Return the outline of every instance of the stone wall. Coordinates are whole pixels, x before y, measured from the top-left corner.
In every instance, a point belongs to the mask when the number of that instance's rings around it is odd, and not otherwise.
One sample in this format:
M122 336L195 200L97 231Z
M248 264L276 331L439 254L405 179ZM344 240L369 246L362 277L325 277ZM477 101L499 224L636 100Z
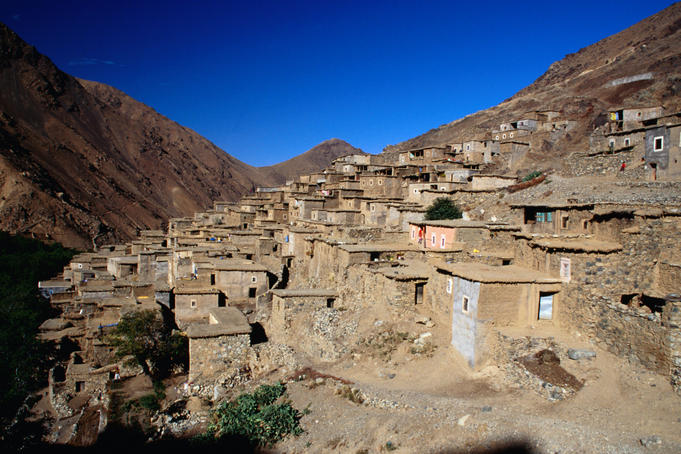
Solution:
M678 218L637 218L637 228L620 234L622 251L610 253L578 252L531 247L526 240L519 241L515 259L527 266L559 277L561 259L569 259L571 271L570 282L565 284L561 296L561 303L557 308L562 325L596 340L612 352L664 375L672 374L672 360L676 357L678 345L671 340L678 337L680 332L677 323L670 320L676 318L675 306L669 303L650 308L642 299L662 298L668 291L681 288L681 282L677 281L676 286L664 277L661 282L659 276L669 271L659 260L661 256L678 254L679 245L677 241L681 234L681 228Z
M189 379L191 382L215 379L221 374L235 368L239 369L247 364L250 346L250 337L247 333L237 335L228 335L215 337L195 338L189 338L189 354L190 358L189 375Z

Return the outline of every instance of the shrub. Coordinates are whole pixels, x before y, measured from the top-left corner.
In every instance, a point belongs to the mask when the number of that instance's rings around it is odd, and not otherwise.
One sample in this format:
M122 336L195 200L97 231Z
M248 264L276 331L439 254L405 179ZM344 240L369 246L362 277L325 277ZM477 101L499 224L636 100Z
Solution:
M445 197L441 197L434 200L434 201L427 209L425 216L425 220L440 220L457 219L462 218L462 212L451 200Z
M538 177L542 175L542 172L540 171L533 171L525 176L522 180L522 182L526 182Z
M208 435L212 438L217 439L233 437L242 437L250 441L253 445L262 446L269 446L279 441L289 434L296 435L303 433L299 421L302 415L287 401L280 403L275 403L285 392L285 386L280 383L273 385L262 385L252 393L246 393L242 394L232 401L221 404L213 413L214 421L209 428Z

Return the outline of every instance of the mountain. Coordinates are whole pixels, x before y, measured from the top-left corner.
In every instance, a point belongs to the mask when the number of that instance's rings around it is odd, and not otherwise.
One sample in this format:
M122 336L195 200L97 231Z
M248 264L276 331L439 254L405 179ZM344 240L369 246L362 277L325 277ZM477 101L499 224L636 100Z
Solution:
M260 167L259 169L268 181L272 181L275 184L282 184L298 175L312 173L321 170L327 166L335 159L339 157L351 154L365 154L361 149L354 147L348 143L340 139L332 138L321 143L302 154L288 160L272 166Z
M0 23L0 230L31 235L46 240L56 240L68 246L90 249L93 245L132 239L138 229L159 228L171 217L186 216L212 205L215 200L235 201L258 186L270 186L308 169L322 167L347 147L334 141L280 165L260 170L236 159L193 131L178 124L114 88L100 83L77 79L59 70L53 63L4 25Z
M662 11L618 33L580 50L554 63L532 84L500 104L439 127L404 142L386 147L384 151L388 154L407 149L472 139L483 135L503 122L514 121L529 112L543 110L558 111L564 116L577 121L576 127L564 138L548 146L550 153L538 153L538 149L528 157L532 160L560 166L560 158L573 151L583 150L594 127L604 123L606 109L618 106L629 107L663 105L668 113L681 111L681 3L676 3Z

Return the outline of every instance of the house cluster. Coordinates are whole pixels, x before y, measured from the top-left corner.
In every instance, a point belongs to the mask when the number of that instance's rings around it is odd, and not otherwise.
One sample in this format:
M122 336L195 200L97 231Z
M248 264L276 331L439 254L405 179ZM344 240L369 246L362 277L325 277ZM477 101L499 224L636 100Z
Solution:
M493 130L491 139L402 151L394 163L382 156L351 155L338 158L325 170L298 178L281 187L261 188L237 202L215 202L213 208L192 217L169 219L167 231L143 231L137 240L77 255L58 278L38 284L41 290L63 314L41 326L41 337L75 345L70 362L51 371L50 384L55 405L78 392L105 392L111 379L133 372L116 360L105 338L125 313L150 308L174 319L177 328L188 336L190 352L189 381L208 382L227 370L244 368L255 342L281 343L322 360L336 360L344 351L313 327L316 315L371 309L396 317L426 311L435 322L450 328L450 345L475 369L489 363L505 329L523 333L544 327L588 336L614 352L666 376L681 390L681 245L681 192L663 199L632 200L625 189L607 199L577 200L555 193L551 198L527 196L527 191L547 192L538 185L512 194L506 188L517 183L516 177L484 173L484 165L496 157L530 145L534 135L562 134L572 126L556 112L537 112ZM426 208L437 197L449 197L465 209L463 220L424 221ZM658 121L654 129L642 128L645 136L665 127L664 146L678 148L679 130ZM493 218L475 207L487 200L502 201Z
M674 180L681 177L681 112L670 113L665 111L664 106L639 106L631 108L617 107L610 108L605 123L595 129L590 139L592 152L619 154L629 154L644 163L647 176L649 180Z

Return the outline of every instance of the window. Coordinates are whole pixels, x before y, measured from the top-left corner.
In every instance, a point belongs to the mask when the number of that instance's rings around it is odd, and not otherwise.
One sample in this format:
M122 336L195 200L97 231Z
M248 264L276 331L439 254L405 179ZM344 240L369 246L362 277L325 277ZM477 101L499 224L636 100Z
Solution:
M192 308L196 308L197 306L197 302L196 300L192 300L190 301L190 305Z
M614 139L610 139L609 142L609 148L614 148L615 144L615 140Z
M499 136L498 133L495 137L495 140L499 140Z
M283 219L286 220L287 219L287 215L285 214L283 214Z
M440 248L444 249L446 244L446 238L444 234L442 234L441 237L440 244Z
M502 139L506 139L506 134L502 134Z
M254 283L258 282L257 281L257 277L256 276L252 276L251 278L251 282Z
M466 150L469 151L470 149L470 145L466 145Z
M369 180L369 186L373 186L373 180Z
M254 287L250 288L249 289L248 297L251 298L255 298L256 296L256 288L252 288Z
M662 151L664 147L664 138L661 136L657 136L659 137L654 137L653 146L653 151L658 152L658 151Z
M509 138L513 138L514 134L512 131L509 135Z
M414 227L412 227L411 232L411 239L415 239L416 228Z
M552 222L552 212L537 212L535 215L535 220L537 223Z
M630 140L629 138L625 138L624 141L624 146L626 147L630 146Z
M375 206L373 205L370 206L370 211L375 212Z
M463 314L464 313L468 313L469 311L469 297L464 295L462 298L462 306L461 306Z
M378 181L377 179L377 184L380 185L384 184L383 183L383 180L379 179Z
M431 246L433 246L433 248L436 244L436 234L433 233L431 237Z
M563 216L561 219L561 228L566 229L568 228L569 222L569 217L567 216Z
M452 292L453 281L450 277L447 281L446 292L449 294L453 293Z

